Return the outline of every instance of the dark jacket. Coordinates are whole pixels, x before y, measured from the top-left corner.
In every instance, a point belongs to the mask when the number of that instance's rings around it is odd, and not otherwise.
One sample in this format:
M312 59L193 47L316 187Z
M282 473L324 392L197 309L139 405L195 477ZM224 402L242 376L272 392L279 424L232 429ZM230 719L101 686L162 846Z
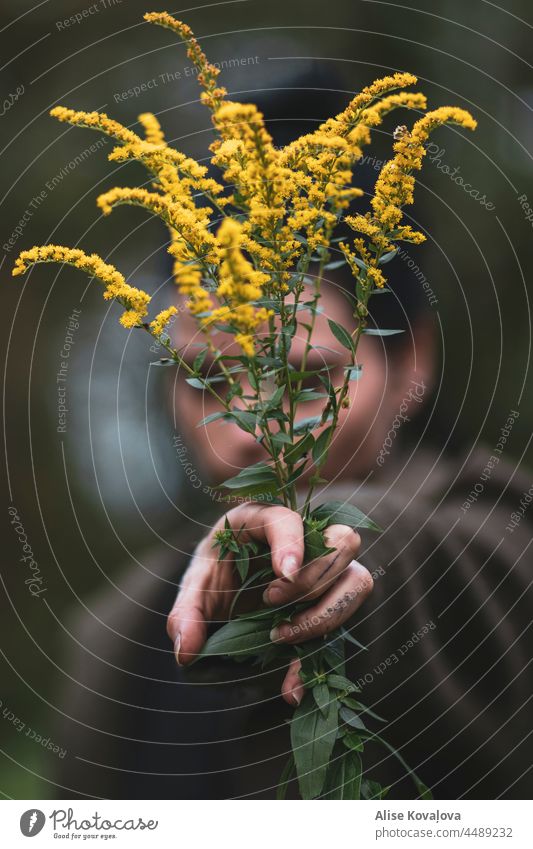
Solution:
M531 632L532 604L530 553L533 506L511 530L506 529L532 481L498 458L486 472L491 450L478 449L471 457L448 460L421 451L404 466L392 465L380 483L337 487L323 498L346 498L371 514L384 530L379 536L364 532L360 559L375 576L375 590L356 617L353 634L369 648L365 653L352 647L349 675L362 686L361 699L389 720L382 732L440 798L529 798L533 789ZM72 681L62 700L61 737L70 749L57 774L58 795L115 798L271 798L289 749L287 720L292 711L279 697L280 672L267 675L248 665L205 661L188 671L177 668L165 630L166 618L194 543L184 528L178 538L140 558L141 565L127 565L119 585L107 585L77 629L69 666ZM393 785L391 797L413 797L415 793L394 764L369 746L363 764L373 764L373 776Z

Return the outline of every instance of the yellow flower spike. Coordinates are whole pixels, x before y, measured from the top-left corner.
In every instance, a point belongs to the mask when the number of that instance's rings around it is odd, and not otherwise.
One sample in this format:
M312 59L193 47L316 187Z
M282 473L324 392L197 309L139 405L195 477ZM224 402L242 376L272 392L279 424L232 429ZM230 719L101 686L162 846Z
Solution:
M56 118L61 122L69 123L76 126L82 126L91 129L100 131L113 138L125 144L134 144L142 141L139 136L118 122L108 117L105 113L78 111L61 106L57 106L50 111L50 115Z
M217 296L224 304L203 321L207 324L222 320L235 326L238 330L235 339L245 354L250 357L254 355L253 333L273 312L262 307L258 308L252 303L263 296L263 288L269 281L268 275L255 269L242 253L241 242L243 235L243 226L233 219L225 218L216 235L221 246L222 260L219 271L219 284L216 292Z
M388 114L395 109L401 107L424 112L427 107L427 99L425 95L421 93L401 92L385 97L372 106L362 112L362 122L369 126L377 126L383 119Z
M216 252L217 242L212 233L207 229L209 224L209 215L212 211L209 207L186 208L163 195L139 188L128 188L116 187L98 197L97 202L104 215L108 215L115 206L124 204L139 206L148 210L159 217L170 227L177 231L192 249L197 257L214 263L217 256Z
M456 107L441 107L426 114L416 122L410 132L401 127L394 145L395 156L384 165L376 182L375 194L371 202L375 221L386 229L392 229L401 222L402 216L401 207L412 204L415 180L411 172L421 169L423 159L426 154L425 143L433 129L443 124L452 123L474 131L478 124L467 111ZM423 239L423 235L409 229L408 233L410 241Z
M142 322L143 314L135 310L128 310L123 313L119 319L120 324L127 329L131 329L140 325Z
M186 24L176 19L167 12L151 12L144 15L146 21L169 29L178 35L187 46L187 55L198 71L198 81L204 90L200 99L213 111L219 107L227 92L223 87L217 86L217 78L220 72L218 68L208 61L190 27Z
M99 255L95 254L88 255L84 251L56 245L46 245L34 247L21 253L15 262L11 275L16 276L23 274L33 265L39 263L53 262L67 264L85 272L99 280L107 287L103 295L106 300L116 299L128 310L121 319L123 326L132 327L140 323L147 314L147 308L151 298L147 293L128 284L123 276L113 265L105 263Z
M152 113L143 113L138 116L138 120L144 129L146 141L157 146L165 143L165 136L157 117Z
M150 322L150 328L155 336L159 336L163 333L171 318L179 312L175 306L171 306L157 314L153 321Z

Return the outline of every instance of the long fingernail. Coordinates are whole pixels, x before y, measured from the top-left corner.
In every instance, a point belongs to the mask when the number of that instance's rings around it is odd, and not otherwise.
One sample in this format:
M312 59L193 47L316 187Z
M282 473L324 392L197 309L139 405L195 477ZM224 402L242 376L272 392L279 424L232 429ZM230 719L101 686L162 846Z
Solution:
M176 662L178 666L182 666L179 655L180 650L181 646L181 635L178 631L178 634L175 640L174 645L174 653Z
M294 691L291 695L292 700L295 705L295 706L299 706L301 702L301 696L295 692Z
M282 560L280 569L281 573L285 578L291 582L295 581L299 568L297 558L293 555L285 555Z

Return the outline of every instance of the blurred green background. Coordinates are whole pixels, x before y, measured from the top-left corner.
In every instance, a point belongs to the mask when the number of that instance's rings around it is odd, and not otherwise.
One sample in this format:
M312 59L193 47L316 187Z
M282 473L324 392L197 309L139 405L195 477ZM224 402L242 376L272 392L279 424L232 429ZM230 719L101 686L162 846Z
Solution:
M0 790L5 797L48 798L58 793L48 782L56 755L17 729L17 719L45 739L58 729L53 698L64 682L65 617L80 613L107 576L177 524L183 482L171 440L178 430L165 408L165 369L150 369L146 340L118 326L118 310L102 301L100 287L73 270L42 265L28 277L11 280L10 267L19 250L50 240L99 252L166 305L172 297L164 227L137 209L121 209L105 220L96 210L95 197L110 186L143 184L145 173L134 164L118 168L107 161L110 143L95 145L100 135L58 124L47 113L56 103L87 110L102 109L129 126L143 110L156 112L177 147L201 159L207 156L211 133L208 113L197 103L198 93L183 47L167 32L141 22L147 4L138 0L100 0L96 2L2 0L0 16L3 68L0 100L2 228L1 251L5 424L3 461L6 465L0 687ZM521 408L509 448L513 458L531 464L530 313L528 297L532 227L523 204L532 204L531 155L533 88L530 63L533 16L529 0L508 0L504 8L486 0L396 3L373 0L237 0L166 8L191 25L211 59L229 65L220 79L237 99L253 99L255 91L282 88L308 67L333 67L347 97L378 76L398 69L416 72L432 105L456 104L471 110L480 123L476 135L443 131L435 140L444 151L426 164L419 188L417 216L431 221L431 237L415 258L438 298L437 316L443 339L438 425L429 434L437 446L460 443L467 450L482 438L494 445L511 409ZM48 607L27 591L20 550L7 510L14 504L46 584ZM57 375L69 317L81 309L67 367L67 432L57 433ZM469 195L449 177L443 165L460 173L478 195ZM327 118L327 95L318 91L312 119ZM390 137L378 138L378 159L390 145Z

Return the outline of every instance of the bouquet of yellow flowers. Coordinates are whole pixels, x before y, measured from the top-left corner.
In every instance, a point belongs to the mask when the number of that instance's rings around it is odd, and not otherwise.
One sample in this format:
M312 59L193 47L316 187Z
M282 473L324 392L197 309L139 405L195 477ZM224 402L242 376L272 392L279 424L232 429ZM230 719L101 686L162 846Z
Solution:
M229 497L282 504L301 514L305 532L307 563L328 553L323 531L332 524L379 530L375 524L353 505L335 501L312 507L314 490L319 484L351 382L362 377L357 345L364 334L386 335L401 331L368 327L368 303L373 294L387 294L385 267L398 251L398 242L422 243L426 237L404 222L403 208L412 203L416 172L421 169L429 135L439 125L450 123L474 130L476 123L468 112L451 106L428 112L425 95L404 90L418 81L410 73L396 73L375 81L356 95L341 113L281 149L275 148L257 106L230 101L217 79L220 70L209 63L189 27L165 12L145 14L146 21L171 29L187 44L188 56L197 68L202 101L211 113L216 139L211 146L213 171L218 168L219 181L206 168L168 145L156 116L140 114L141 135L102 114L55 107L50 113L60 121L106 133L118 143L108 157L113 162L140 161L149 170L152 188L115 188L97 198L104 216L121 204L135 204L160 217L168 228L175 280L186 309L197 321L201 344L192 365L172 343L167 327L179 310L174 305L149 319L150 294L129 284L119 271L96 254L49 244L21 252L12 273L18 276L40 261L66 263L84 271L104 284L104 298L116 300L124 309L119 321L126 328L142 328L166 350L159 364L183 367L190 385L213 396L221 408L200 424L224 418L261 443L266 457L222 484ZM199 657L213 655L254 660L265 667L299 658L305 695L291 721L292 752L280 782L278 796L283 797L288 781L297 774L301 798L382 798L387 791L363 771L362 753L366 744L390 745L365 723L381 719L357 699L358 687L345 676L345 643L355 639L345 627L299 646L279 645L268 637L274 629L311 605L305 602L235 614L235 601L228 622L211 635ZM342 381L333 383L328 367L308 368L325 273L346 265L354 276L351 308L355 329L329 319L329 329L345 353ZM367 211L349 215L350 205L364 193L352 185L353 172L372 133L392 110L401 107L423 113L410 129L402 124L394 132L393 154L381 169ZM228 525L216 535L220 560L231 560L242 584L236 598L273 577L267 551L244 539ZM296 369L289 357L295 336L305 339L301 361ZM321 399L323 412L315 417L300 416L304 403ZM350 241L336 235L342 221L355 233ZM429 798L429 789L411 772L419 796ZM226 353L217 342L221 334L234 344ZM207 356L214 365L211 377L201 368ZM296 495L305 479L305 498ZM305 387L312 378L320 388Z

